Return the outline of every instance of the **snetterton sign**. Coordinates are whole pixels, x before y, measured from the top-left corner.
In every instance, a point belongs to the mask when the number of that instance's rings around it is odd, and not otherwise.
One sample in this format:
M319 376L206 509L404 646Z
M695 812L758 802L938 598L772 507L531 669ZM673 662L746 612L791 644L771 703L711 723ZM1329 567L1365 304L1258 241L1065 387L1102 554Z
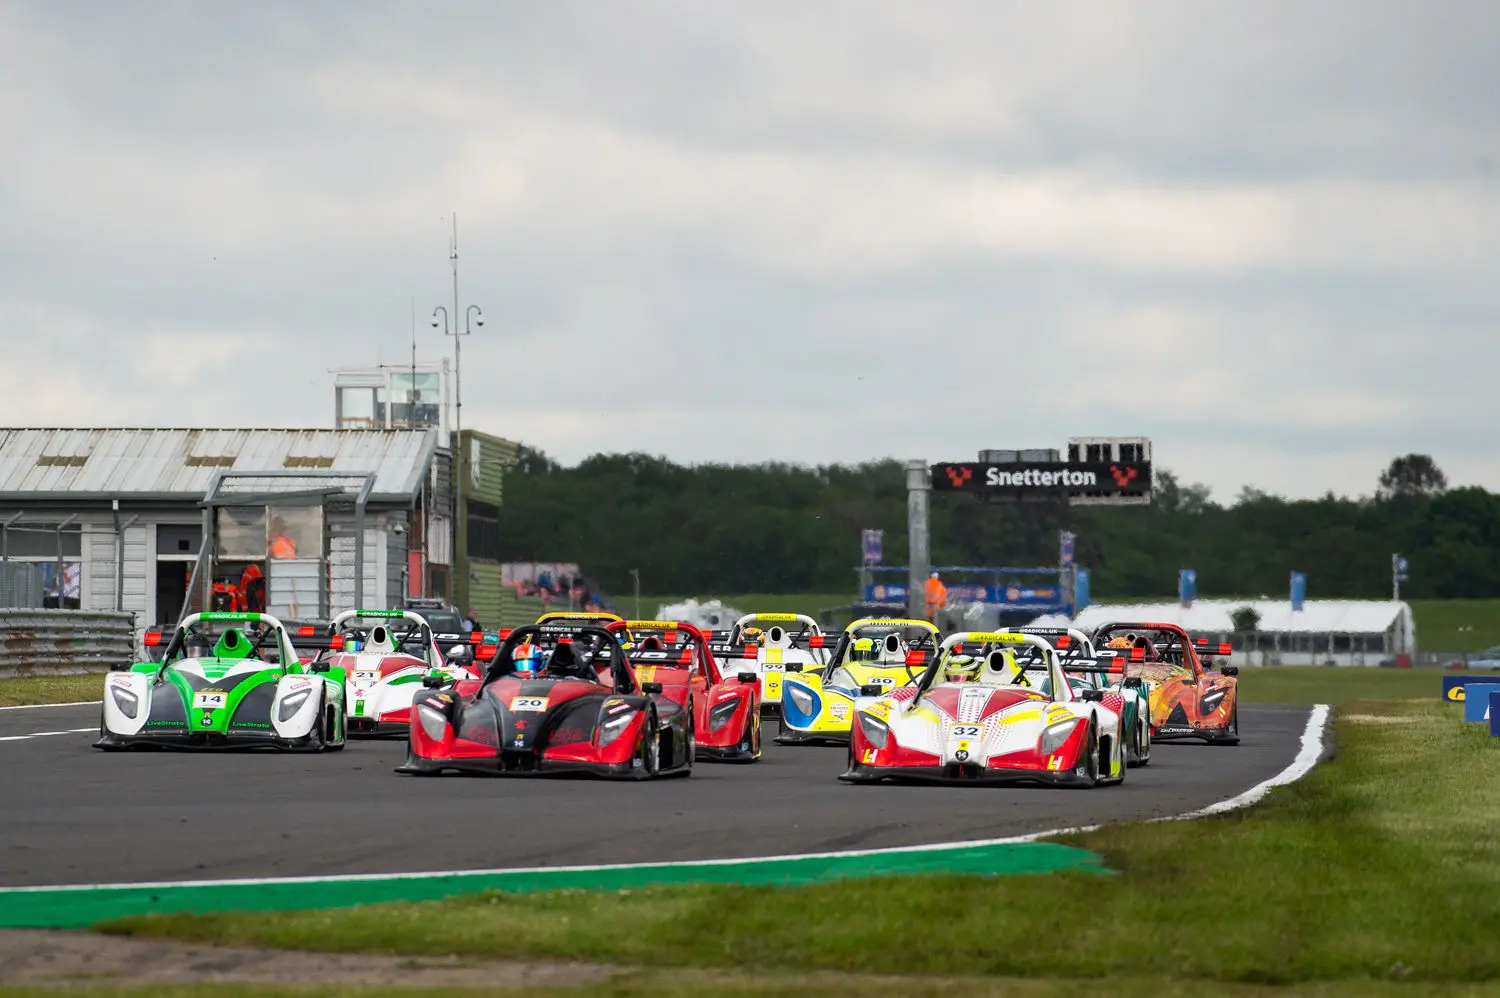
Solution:
M1069 462L1023 462L992 464L974 462L944 463L931 466L932 488L937 491L976 491L1004 495L1041 494L1052 493L1062 496L1142 496L1150 494L1152 487L1151 462L1117 462L1095 463Z

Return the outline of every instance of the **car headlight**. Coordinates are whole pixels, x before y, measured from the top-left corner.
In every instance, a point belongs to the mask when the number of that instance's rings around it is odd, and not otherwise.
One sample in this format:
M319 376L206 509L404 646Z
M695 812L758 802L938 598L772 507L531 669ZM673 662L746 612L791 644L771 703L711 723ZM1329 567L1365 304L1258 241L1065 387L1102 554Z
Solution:
M1227 688L1219 688L1205 693L1201 699L1201 712L1208 713L1217 709L1224 699L1228 692Z
M1056 752L1074 732L1081 719L1071 718L1050 725L1043 731L1039 744L1041 754L1050 755Z
M443 741L447 726L447 717L440 711L424 703L418 706L417 713L419 723L426 736L435 741Z
M859 715L860 726L865 738L874 748L881 749L885 748L889 739L889 728L885 723L865 713Z
M137 715L139 704L138 698L132 691L120 686L111 686L111 694L117 708L128 718L134 720Z
M312 692L311 688L289 694L281 701L278 711L278 720L283 723L287 721L296 714L299 709L305 704Z
M635 710L625 710L608 717L598 725L598 743L600 747L606 746L615 740L626 730L637 715Z
M738 711L741 701L739 697L732 697L717 704L711 709L709 718L711 730L716 731L726 726Z
M792 685L785 687L785 693L791 700L793 704L801 713L809 715L814 712L814 699L811 693L799 686Z

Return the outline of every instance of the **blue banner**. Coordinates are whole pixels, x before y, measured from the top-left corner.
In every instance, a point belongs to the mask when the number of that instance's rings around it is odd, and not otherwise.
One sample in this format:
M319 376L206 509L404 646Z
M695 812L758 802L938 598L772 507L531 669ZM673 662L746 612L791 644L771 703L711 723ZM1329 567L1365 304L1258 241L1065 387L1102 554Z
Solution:
M1057 586L988 585L963 583L951 583L946 586L949 600L991 603L1044 610L1061 608L1064 604L1062 590ZM863 598L868 602L905 602L908 589L905 583L875 583L864 586Z
M865 529L862 533L862 542L863 562L868 565L881 563L883 555L883 530Z
M1465 722L1481 723L1490 720L1491 693L1500 692L1500 685L1493 682L1470 682L1465 688Z
M1080 611L1090 605L1091 599L1090 584L1090 571L1086 569L1077 569L1075 575L1075 584L1074 588L1075 598L1075 615Z
M1290 575L1290 597L1291 609L1295 612L1303 611L1306 598L1307 583L1306 573L1294 571Z
M1179 575L1179 600L1182 607L1187 608L1191 607L1196 594L1196 571L1191 569L1181 569Z

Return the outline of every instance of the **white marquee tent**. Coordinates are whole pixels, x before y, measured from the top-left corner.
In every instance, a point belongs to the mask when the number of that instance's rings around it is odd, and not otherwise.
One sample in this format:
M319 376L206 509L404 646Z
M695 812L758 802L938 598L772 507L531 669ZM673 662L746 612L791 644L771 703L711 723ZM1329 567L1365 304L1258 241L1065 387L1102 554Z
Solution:
M1350 600L1308 600L1298 612L1285 600L1196 600L1187 608L1176 602L1140 604L1095 604L1082 610L1072 624L1087 632L1112 621L1147 621L1178 624L1194 635L1216 640L1233 640L1236 650L1232 660L1235 664L1307 664L1374 665L1394 662L1397 655L1415 656L1416 630L1408 603L1396 601ZM1253 609L1259 618L1258 630L1252 638L1236 637L1232 617L1243 608ZM1047 615L1034 622L1048 627L1069 623L1065 615Z

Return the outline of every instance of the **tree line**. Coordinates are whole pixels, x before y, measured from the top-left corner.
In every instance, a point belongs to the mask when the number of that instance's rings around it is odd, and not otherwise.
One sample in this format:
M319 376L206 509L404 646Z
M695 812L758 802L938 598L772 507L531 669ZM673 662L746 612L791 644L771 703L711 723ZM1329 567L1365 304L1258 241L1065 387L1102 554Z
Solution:
M1157 469L1154 501L1144 508L986 503L972 494L934 492L931 496L932 556L934 564L1041 566L1056 564L1059 531L1076 533L1076 561L1091 570L1094 598L1157 598L1174 596L1180 568L1197 570L1199 596L1284 596L1292 569L1308 573L1308 598L1389 598L1392 554L1400 552L1410 564L1402 598L1500 597L1500 496L1478 487L1452 487L1429 456L1409 455L1392 461L1369 496L1291 500L1246 488L1229 504L1214 503L1208 488ZM523 447L506 481L500 544L505 561L577 561L590 581L608 594L629 593L638 568L643 592L696 594L856 592L861 529L884 529L884 564L905 565L907 551L905 470L895 459L847 466L677 464L665 458L637 453L594 456L566 468L537 450Z

